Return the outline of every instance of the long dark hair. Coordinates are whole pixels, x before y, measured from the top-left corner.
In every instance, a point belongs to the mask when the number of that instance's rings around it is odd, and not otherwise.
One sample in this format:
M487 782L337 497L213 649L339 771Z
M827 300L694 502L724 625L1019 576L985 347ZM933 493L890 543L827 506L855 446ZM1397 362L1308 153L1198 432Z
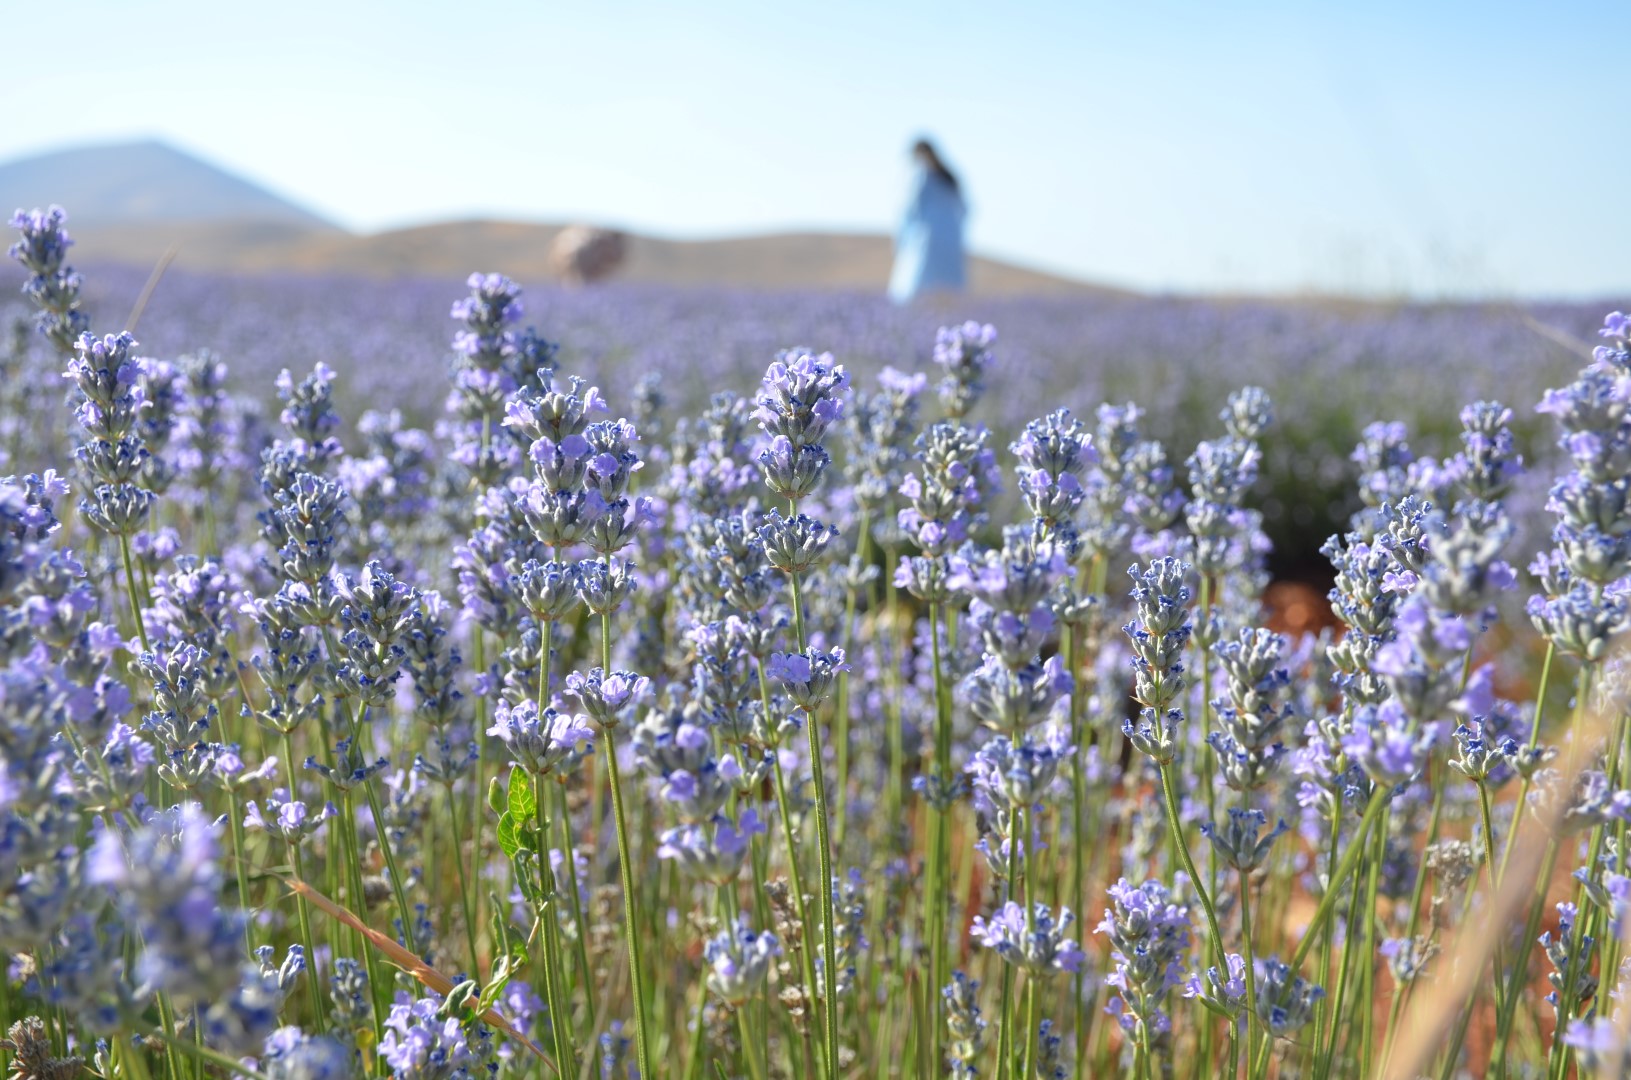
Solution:
M924 162L931 172L942 180L955 192L960 193L960 186L957 178L940 157L932 142L927 139L919 139L912 148L914 155Z

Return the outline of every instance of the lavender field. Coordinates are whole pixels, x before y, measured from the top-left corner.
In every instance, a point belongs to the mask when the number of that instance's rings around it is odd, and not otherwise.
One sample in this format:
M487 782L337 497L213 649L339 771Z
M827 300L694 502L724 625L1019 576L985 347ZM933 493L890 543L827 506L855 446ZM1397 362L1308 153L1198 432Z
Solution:
M1625 637L1631 552L1631 321L1600 306L1407 306L1095 296L896 308L875 297L640 289L526 290L495 272L460 282L166 275L125 334L145 273L110 267L74 272L60 217L17 216L15 334L0 343L0 699L0 1043L18 1080L564 1077L730 1078L1613 1077L1631 1070L1627 841ZM1277 576L1329 584L1330 628L1317 635L1272 632L1265 591Z
M833 352L857 378L870 379L884 366L927 371L938 326L971 318L998 326L1003 336L1000 391L983 402L977 415L1000 435L1064 402L1080 414L1099 401L1137 402L1144 411L1143 430L1186 456L1223 396L1242 385L1263 385L1281 402L1277 438L1264 447L1257 492L1277 570L1297 576L1329 577L1329 567L1317 549L1357 508L1357 465L1348 458L1366 423L1404 421L1414 442L1435 455L1454 452L1459 406L1484 397L1536 402L1545 388L1566 380L1593 346L1605 305L1392 305L1321 301L1234 301L1085 294L1082 298L967 298L932 308L900 308L871 295L662 289L611 285L591 290L528 289L528 321L561 349L563 368L602 385L631 385L655 373L672 414L695 412L720 388L750 393L769 357L794 343ZM430 431L443 413L452 358L444 324L450 282L276 275L225 277L171 269L140 319L141 351L174 358L206 347L228 362L232 391L275 411L272 377L322 361L344 374L333 389L343 413L401 410L407 423ZM88 272L83 307L98 319L124 325L149 275L115 265ZM1519 409L1512 426L1522 452L1532 460L1552 452L1553 433L1531 409ZM1537 511L1548 479L1531 473L1523 497ZM54 362L37 345L35 363ZM19 296L12 317L28 315Z

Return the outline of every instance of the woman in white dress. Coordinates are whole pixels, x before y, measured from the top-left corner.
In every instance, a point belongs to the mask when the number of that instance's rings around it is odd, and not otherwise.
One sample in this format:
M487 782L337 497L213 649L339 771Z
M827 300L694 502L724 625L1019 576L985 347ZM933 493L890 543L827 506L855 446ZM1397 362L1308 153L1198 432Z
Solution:
M932 143L921 138L911 150L916 167L912 193L895 242L895 259L888 292L897 303L906 303L927 292L963 290L966 280L963 228L967 210L957 177L943 162Z

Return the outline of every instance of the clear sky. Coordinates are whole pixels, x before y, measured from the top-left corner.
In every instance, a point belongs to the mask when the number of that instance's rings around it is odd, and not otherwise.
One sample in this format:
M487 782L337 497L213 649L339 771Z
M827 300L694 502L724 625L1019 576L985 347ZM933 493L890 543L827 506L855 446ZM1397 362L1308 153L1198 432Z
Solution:
M605 222L682 238L794 228L889 230L905 196L908 141L931 132L966 181L976 250L1092 279L1149 289L1245 291L1312 289L1390 293L1626 297L1631 287L1631 86L1623 75L1628 10L1619 2L1171 2L770 2L412 3L72 0L12 36L0 74L0 159L92 140L157 136L216 161L361 231L471 215Z

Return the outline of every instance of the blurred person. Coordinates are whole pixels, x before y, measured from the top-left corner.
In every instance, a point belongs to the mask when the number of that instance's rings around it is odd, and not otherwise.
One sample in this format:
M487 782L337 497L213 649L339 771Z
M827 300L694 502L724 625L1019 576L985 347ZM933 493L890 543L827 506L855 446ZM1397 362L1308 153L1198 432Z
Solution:
M895 260L887 292L896 303L906 303L928 292L963 290L966 279L963 229L966 207L957 177L946 165L929 139L919 139L912 148L915 171L912 193L895 241Z

